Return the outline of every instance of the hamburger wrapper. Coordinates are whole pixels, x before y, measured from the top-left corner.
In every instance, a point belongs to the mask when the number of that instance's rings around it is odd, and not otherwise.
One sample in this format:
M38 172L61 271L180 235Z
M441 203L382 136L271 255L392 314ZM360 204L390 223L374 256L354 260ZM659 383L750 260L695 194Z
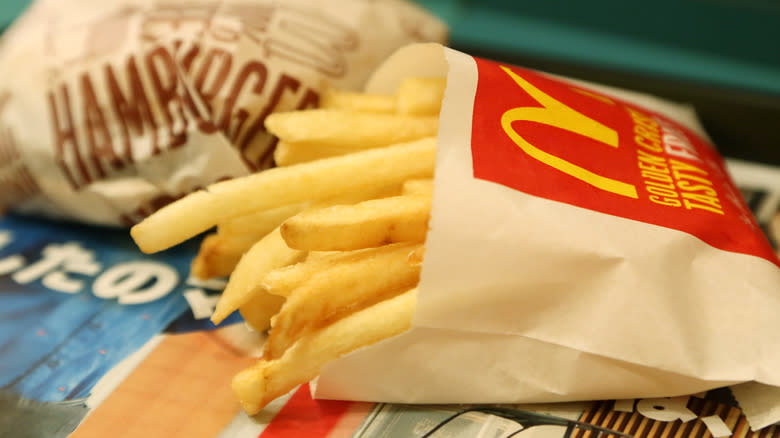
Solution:
M275 140L262 125L268 113L317 106L319 93L329 86L358 90L381 62L397 48L416 41L445 41L447 33L446 25L406 0L339 0L327 3L310 0L206 0L202 2L142 0L101 1L93 0L68 1L38 0L2 37L0 57L0 208L103 225L131 225L164 205L208 184L262 170L271 164Z
M410 331L330 362L323 368L313 393L318 398L414 403L516 403L677 396L748 381L774 395L780 385L780 263L725 170L724 163L697 122L693 109L647 96L561 78L480 59L434 44L419 44L396 51L369 81L368 92L391 91L405 75L447 75L448 83L441 113L432 210L416 310ZM777 396L761 404L778 406Z

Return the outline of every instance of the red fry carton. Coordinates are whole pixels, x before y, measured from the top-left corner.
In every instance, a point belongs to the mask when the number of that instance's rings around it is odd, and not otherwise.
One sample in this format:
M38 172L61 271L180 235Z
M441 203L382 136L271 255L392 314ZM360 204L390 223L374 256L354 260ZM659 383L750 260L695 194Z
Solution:
M724 163L696 120L693 109L650 97L575 81L475 58L432 43L401 48L369 80L368 92L391 91L404 76L446 75L448 82L441 115L431 221L412 329L397 337L355 352L325 366L315 388L315 397L413 403L512 403L673 396L749 381L774 392L780 384L780 263L725 170Z

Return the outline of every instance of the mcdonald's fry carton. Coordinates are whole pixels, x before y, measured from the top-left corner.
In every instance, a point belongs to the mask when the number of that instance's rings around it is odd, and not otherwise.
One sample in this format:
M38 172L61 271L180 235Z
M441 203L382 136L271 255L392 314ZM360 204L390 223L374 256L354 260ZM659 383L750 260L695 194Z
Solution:
M407 46L391 57L373 76L367 90L375 93L394 89L403 76L446 75L448 83L441 113L432 211L417 305L410 331L348 355L324 366L315 390L315 397L411 403L509 403L675 396L746 382L776 391L780 384L780 262L760 230L691 108L644 96L476 58L435 44Z

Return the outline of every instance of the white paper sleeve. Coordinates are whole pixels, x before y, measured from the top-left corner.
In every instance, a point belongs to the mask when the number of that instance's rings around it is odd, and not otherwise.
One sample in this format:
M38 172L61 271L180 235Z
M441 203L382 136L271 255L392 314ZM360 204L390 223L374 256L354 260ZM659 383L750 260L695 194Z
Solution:
M411 331L359 351L324 366L314 395L325 398L413 403L508 403L676 396L751 380L780 387L780 321L776 316L780 303L780 268L767 259L718 249L685 232L550 200L474 177L471 153L472 108L479 74L473 57L436 45L419 45L399 50L369 81L370 91L392 90L401 76L447 74L448 82L441 115L432 212L416 310ZM598 87L602 92L647 107L702 133L690 108L649 97Z

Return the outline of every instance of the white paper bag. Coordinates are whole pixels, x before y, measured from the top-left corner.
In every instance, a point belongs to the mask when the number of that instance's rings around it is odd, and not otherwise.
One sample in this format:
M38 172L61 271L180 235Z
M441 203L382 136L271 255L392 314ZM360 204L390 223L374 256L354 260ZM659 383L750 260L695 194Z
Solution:
M341 0L330 2L311 0L205 0L200 2L143 0L104 1L100 0L38 0L3 36L0 53L0 208L106 225L132 225L168 203L209 184L268 168L276 140L263 127L269 113L317 106L319 92L330 86L354 90L363 86L374 68L396 49L417 40L443 42L448 34L445 24L407 0Z
M406 47L390 58L369 82L368 91L391 91L403 76L446 74L449 79L441 114L433 206L413 328L402 335L358 351L323 367L314 395L321 398L419 403L511 403L672 396L748 381L780 387L780 264L689 108L642 95L560 79L516 67L502 66L432 44Z

